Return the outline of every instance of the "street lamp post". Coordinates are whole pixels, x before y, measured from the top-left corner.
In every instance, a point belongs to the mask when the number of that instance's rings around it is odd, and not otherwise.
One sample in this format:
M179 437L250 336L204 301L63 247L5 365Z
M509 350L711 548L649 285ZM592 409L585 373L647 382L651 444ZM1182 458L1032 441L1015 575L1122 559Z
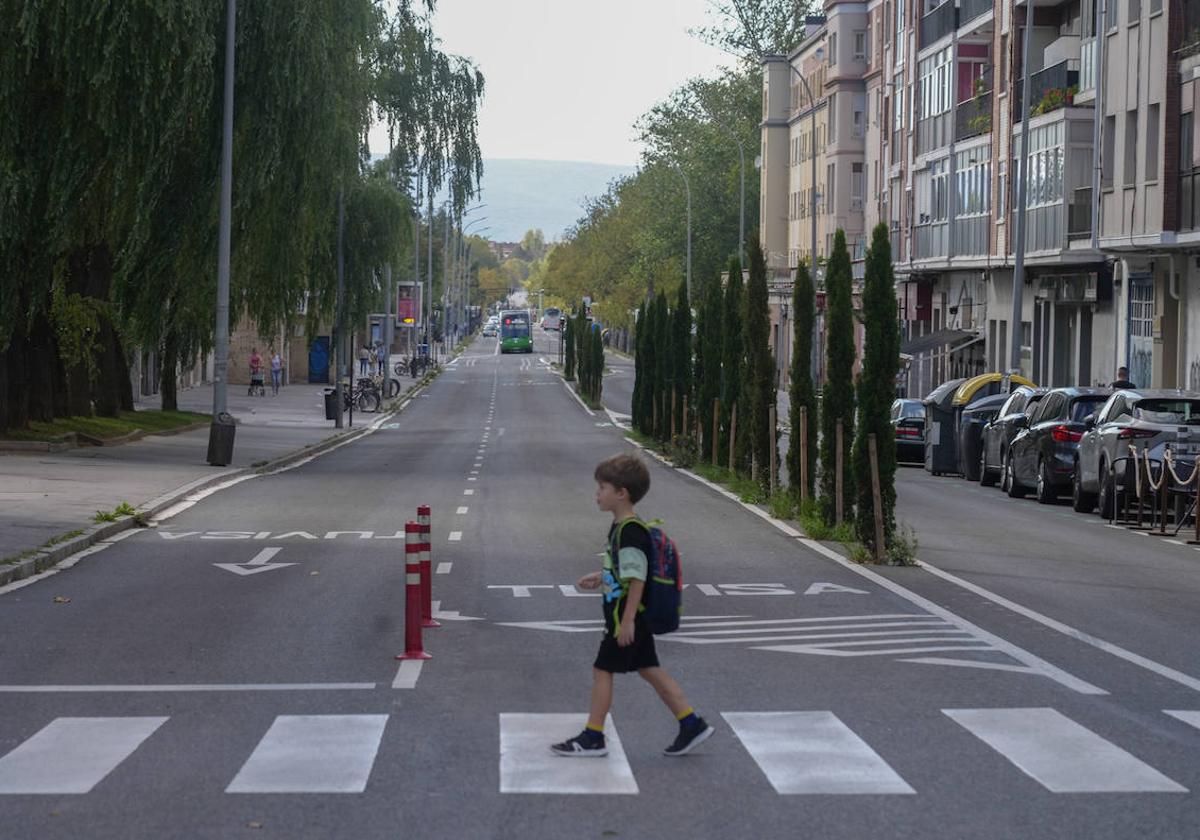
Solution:
M674 166L684 181L687 205L686 261L686 282L687 298L690 305L692 299L691 268L691 251L692 209L690 186L687 176L680 164L675 161Z
M207 461L212 465L225 466L232 460L233 428L219 430L220 416L227 411L227 394L229 339L229 300L230 278L233 111L236 10L236 0L227 0L226 49L224 76L223 126L219 210L218 276L214 344L214 365L213 416L210 432ZM224 439L225 434L231 436L226 446Z

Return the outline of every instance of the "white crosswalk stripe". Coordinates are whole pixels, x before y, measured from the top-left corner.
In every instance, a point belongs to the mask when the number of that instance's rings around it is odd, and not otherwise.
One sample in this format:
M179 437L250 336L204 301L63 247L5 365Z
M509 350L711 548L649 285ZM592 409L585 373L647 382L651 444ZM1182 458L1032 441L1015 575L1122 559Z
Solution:
M608 755L601 758L574 758L557 756L548 749L551 741L565 740L581 732L586 723L586 714L538 714L506 713L500 715L500 792L506 793L541 794L637 794L639 789L610 716L606 721L605 732Z
M911 794L915 792L874 750L830 711L801 711L797 712L724 712L723 716L778 794Z
M302 715L278 717L225 791L229 793L360 793L366 788L388 715Z
M1124 750L1055 710L1048 708L1007 708L1003 709L959 709L943 710L945 714L993 748L1019 769L1053 793L1108 793L1187 792L1186 788L1178 784Z
M0 794L86 794L127 758L169 718L162 717L59 717L0 759Z

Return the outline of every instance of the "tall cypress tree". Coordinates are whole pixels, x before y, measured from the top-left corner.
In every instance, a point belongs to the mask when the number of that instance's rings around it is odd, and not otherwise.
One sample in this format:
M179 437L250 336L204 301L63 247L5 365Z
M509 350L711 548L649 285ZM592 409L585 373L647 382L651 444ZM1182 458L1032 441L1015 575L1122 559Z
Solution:
M654 407L658 392L657 374L658 370L657 356L658 342L656 338L657 330L657 299L648 299L645 305L646 309L642 339L643 369L644 386L641 392L641 416L644 433L653 437L656 433Z
M813 338L815 321L815 292L807 265L802 263L795 269L792 305L794 335L790 373L789 394L790 401L789 420L791 431L787 461L790 487L797 500L800 495L801 463L801 407L807 408L807 443L806 498L812 498L816 475L818 434L817 398L811 371Z
M642 393L645 387L644 352L644 342L643 337L647 331L646 312L646 304L644 300L638 310L635 325L634 342L635 379L631 407L632 417L631 421L634 428L639 431L644 431L644 425L642 411Z
M822 513L827 523L834 524L836 516L835 496L836 484L836 426L840 419L843 430L843 470L842 493L844 517L848 519L853 516L854 489L853 472L847 468L854 431L855 400L853 370L856 355L851 281L852 277L850 259L843 230L839 228L835 233L833 249L826 269L827 335L827 372L821 410Z
M593 330L592 335L592 375L590 396L594 402L599 403L601 399L603 371L605 362L602 336L600 330Z
M760 483L764 488L769 486L771 454L776 442L776 433L770 422L770 410L776 399L774 359L770 347L770 315L765 260L757 235L750 235L747 242L749 277L746 295L745 350L746 375L745 380L747 411L746 443Z
M701 455L708 458L712 456L714 435L719 435L720 424L719 417L714 426L713 413L714 401L721 397L724 318L723 293L718 280L712 280L707 285L702 310L703 316L698 337L698 357L702 363L702 368L699 372L697 411L701 412L700 416L702 427Z
M741 382L743 349L742 322L743 299L741 266L737 258L732 258L729 267L729 277L725 290L723 305L724 325L722 340L722 361L723 379L721 395L721 413L722 423L720 451L721 463L728 463L729 447L735 443L730 440L731 414L736 404L741 417L740 425L744 426L746 408L741 404L742 388Z
M564 359L564 379L568 382L574 381L576 372L576 343L574 337L575 320L573 316L566 319L564 337L565 354Z
M656 367L655 380L657 387L655 409L658 422L655 433L658 440L664 440L669 436L670 422L670 393L672 385L671 378L671 340L668 303L665 291L660 291L655 301L655 357Z
M884 546L888 544L894 531L895 482L896 459L895 442L890 419L890 407L895 395L895 378L899 363L899 335L893 271L887 225L881 222L873 230L872 241L865 260L865 279L862 299L863 319L865 329L862 370L858 386L858 425L854 441L852 461L857 490L857 536L862 545L875 549L874 502L871 481L868 434L875 434L884 528Z
M677 303L672 315L673 365L676 396L674 423L678 433L687 433L683 426L683 405L685 398L689 405L689 414L694 408L693 383L692 316L690 304L688 300L686 284L680 284Z

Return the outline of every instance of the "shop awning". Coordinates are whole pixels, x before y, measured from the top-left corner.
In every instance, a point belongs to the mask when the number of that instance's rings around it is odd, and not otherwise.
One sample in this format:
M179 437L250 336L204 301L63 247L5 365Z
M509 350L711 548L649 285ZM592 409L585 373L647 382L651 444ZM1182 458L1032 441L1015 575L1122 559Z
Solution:
M901 354L911 356L917 356L945 346L962 343L977 337L976 333L969 331L954 329L944 329L903 342L900 349Z

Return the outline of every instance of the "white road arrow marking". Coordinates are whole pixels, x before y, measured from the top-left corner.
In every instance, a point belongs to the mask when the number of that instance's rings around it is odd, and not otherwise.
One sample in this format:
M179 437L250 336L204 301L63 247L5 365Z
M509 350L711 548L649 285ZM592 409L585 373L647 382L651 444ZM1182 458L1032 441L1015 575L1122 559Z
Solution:
M441 601L435 600L432 603L432 618L451 621L466 621L487 620L483 618L467 616L461 615L459 611L444 611L440 609Z
M273 569L283 568L294 565L296 563L270 563L269 561L281 551L282 547L267 547L258 552L251 560L244 564L220 563L212 564L217 567L234 573L240 576L246 576Z

